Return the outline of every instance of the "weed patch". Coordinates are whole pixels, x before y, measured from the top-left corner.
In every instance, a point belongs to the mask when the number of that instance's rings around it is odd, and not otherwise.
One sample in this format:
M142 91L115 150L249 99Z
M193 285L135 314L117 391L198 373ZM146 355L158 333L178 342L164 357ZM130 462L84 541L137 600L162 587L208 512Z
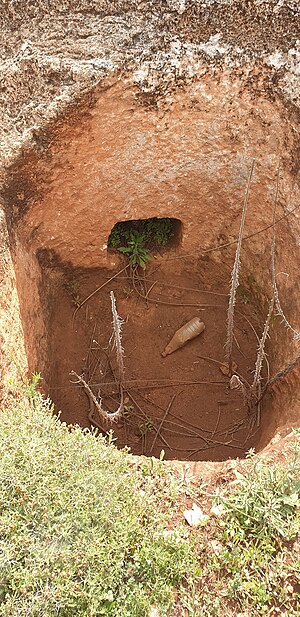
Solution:
M150 458L133 459L126 449L119 451L114 447L112 432L106 439L99 434L61 423L53 414L52 406L37 394L35 387L40 377L36 373L33 383L26 386L22 401L8 405L1 415L0 432L0 614L4 617L30 615L94 616L145 617L154 614L173 617L179 614L196 617L269 616L279 614L286 617L296 617L300 611L299 510L300 473L299 434L279 462L258 458L251 453L241 472L235 471L236 479L208 496L204 484L200 488L177 479L161 460ZM206 511L206 522L198 529L181 525L187 497L197 501Z
M118 251L128 256L129 264L133 267L138 266L145 270L146 264L151 258L150 254L145 246L145 238L144 234L140 233L136 230L133 229L126 233L126 246L118 246Z
M206 565L203 571L206 582L203 595L204 615L274 615L279 614L287 617L299 615L300 603L299 586L300 582L298 534L299 530L299 498L300 478L299 439L286 454L284 462L274 464L268 460L263 461L251 456L248 470L245 475L236 472L237 480L214 496L215 505L221 511L211 542L210 560L207 560L207 548L202 547L202 554ZM211 591L212 584L215 587L219 602L212 598Z
M52 415L50 405L33 396L33 405L15 405L1 416L0 434L1 502L0 531L1 542L0 561L0 614L5 616L28 615L83 615L147 616L152 607L159 607L160 615L168 615L174 602L174 590L188 585L188 580L196 575L197 561L192 544L179 529L177 533L166 533L169 516L179 488L171 474L165 471L161 462L149 459L134 468L127 450L119 451L102 437L75 427L68 427Z
M108 239L108 248L115 249L127 256L131 266L139 266L145 269L147 261L151 259L150 253L166 246L170 244L175 235L178 225L178 221L170 218L157 218L155 217L150 219L126 221L117 223L113 228Z

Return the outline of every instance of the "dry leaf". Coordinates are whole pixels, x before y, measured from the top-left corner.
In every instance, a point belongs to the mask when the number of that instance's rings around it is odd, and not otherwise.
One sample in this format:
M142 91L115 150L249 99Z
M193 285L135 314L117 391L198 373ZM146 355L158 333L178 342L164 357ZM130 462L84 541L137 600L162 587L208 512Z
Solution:
M233 374L230 380L229 386L231 390L236 389L241 389L243 388L243 384L241 380L237 375Z

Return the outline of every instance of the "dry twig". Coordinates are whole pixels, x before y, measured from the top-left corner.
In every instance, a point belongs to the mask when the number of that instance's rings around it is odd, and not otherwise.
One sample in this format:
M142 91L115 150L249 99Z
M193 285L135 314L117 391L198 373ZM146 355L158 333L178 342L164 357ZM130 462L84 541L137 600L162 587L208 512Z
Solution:
M73 321L77 313L84 305L84 304L109 283L117 277L128 268L128 263L127 265L107 280L82 301L75 310L73 314Z
M123 402L121 399L121 404L116 412L107 412L102 406L102 401L100 397L97 399L90 387L87 383L82 376L78 375L74 370L70 374L74 375L77 379L79 384L81 383L91 403L91 410L89 416L90 420L92 416L93 406L94 405L98 412L100 418L105 422L110 421L108 422L113 422L118 420L123 410ZM99 425L100 429L102 427Z
M288 375L300 362L300 348L295 358L283 369L276 373L269 381L266 385L262 393L261 398L262 399L268 389L278 381L282 379Z
M119 373L119 383L120 403L118 409L114 412L109 412L103 408L102 401L98 390L98 399L94 394L90 386L83 377L71 370L71 374L75 375L79 383L81 383L90 401L90 412L89 417L91 421L95 423L93 416L94 405L97 410L101 421L108 422L106 421L113 422L119 420L124 410L124 391L123 387L124 379L124 366L123 357L124 351L122 347L121 335L122 321L117 312L115 297L112 290L110 293L113 319L113 332L112 337L114 340L114 346L116 350L117 362ZM101 426L97 423L96 424L100 427Z
M284 324L293 334L294 340L300 340L300 332L295 330L291 325L287 319L283 311L280 303L277 285L276 281L275 264L275 244L276 240L275 227L275 217L278 198L279 186L279 178L280 166L278 165L275 196L274 202L273 217L272 227L273 229L271 251L271 266L272 282L274 298L275 305L278 313L281 317Z
M153 441L152 445L150 449L150 452L152 452L156 442L158 436L162 437L161 436L160 432L164 422L168 414L177 395L175 394L174 394L171 399L169 404L162 419L158 428L156 431L156 434Z
M226 360L227 360L229 367L229 373L232 374L232 356L233 338L234 316L234 310L236 299L236 292L239 282L239 276L240 258L242 243L245 219L248 203L250 185L254 167L254 160L253 160L248 179L247 187L245 193L244 205L243 207L238 240L234 264L231 279L231 286L229 298L227 326L227 337L225 345Z
M268 335L271 317L273 312L274 304L274 299L272 299L269 306L269 309L262 336L259 342L257 353L257 357L256 361L255 370L253 381L251 388L252 392L256 395L258 386L261 380L261 373L263 361L265 357L265 348L266 340Z
M122 328L123 322L117 313L115 297L113 291L111 291L110 294L112 308L113 322L113 334L111 338L115 339L114 340L114 346L116 350L117 362L118 367L119 371L119 380L120 388L121 390L124 380L124 364L123 359L124 351L121 340L122 336Z
M196 307L200 309L213 308L224 308L223 305L213 304L186 303L178 303L167 301L161 300L157 298L150 298L149 295L149 291L146 296L140 292L134 282L134 284L133 282L134 289L139 296L145 300L152 303L157 304L168 306L185 307Z

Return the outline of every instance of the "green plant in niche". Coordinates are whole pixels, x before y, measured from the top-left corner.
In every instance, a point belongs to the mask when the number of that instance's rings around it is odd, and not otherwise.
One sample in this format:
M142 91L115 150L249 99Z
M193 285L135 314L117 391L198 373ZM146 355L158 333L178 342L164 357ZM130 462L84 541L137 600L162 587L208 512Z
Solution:
M139 266L145 269L147 261L151 259L149 251L167 246L174 234L174 227L176 223L174 219L153 217L148 219L127 221L117 223L112 229L108 239L108 247L115 249L124 254L128 257L130 265L135 266Z
M144 243L144 235L140 233L137 230L131 229L128 235L127 246L119 247L118 251L128 256L129 261L130 265L134 267L139 266L143 269L147 268L145 263L151 259L150 255L147 250Z
M114 248L118 248L120 246L122 239L122 234L121 223L117 223L112 229L108 239L108 247Z
M127 255L130 265L134 267L139 266L145 270L147 261L149 261L151 258L145 246L144 241L144 236L135 229L131 229L128 235L127 246L119 246L118 251Z
M155 218L151 218L145 221L145 231L146 239L151 243L153 243L158 246L166 246L174 235L173 228L173 223L172 219L168 218L161 218L163 219Z

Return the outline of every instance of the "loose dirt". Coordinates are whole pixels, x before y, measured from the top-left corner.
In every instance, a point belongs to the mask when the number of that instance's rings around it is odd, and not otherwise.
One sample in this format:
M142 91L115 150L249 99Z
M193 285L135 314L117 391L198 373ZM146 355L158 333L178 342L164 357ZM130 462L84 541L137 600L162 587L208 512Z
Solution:
M114 275L122 266L114 270L76 270L60 273L55 306L51 313L49 366L50 364L49 395L55 403L56 412L61 411L61 421L89 427L90 401L83 388L69 372L73 371L83 376L96 396L101 396L104 407L110 411L117 410L119 400L116 359L110 341L112 334L112 321L110 291L114 291L119 315L124 321L122 342L125 354L125 415L121 422L112 425L113 437L120 448L128 446L134 454L152 455L159 457L162 450L166 459L197 460L222 460L244 456L245 452L257 442L260 430L256 417L250 417L240 392L229 388L229 378L220 371L220 363L224 362L228 293L230 274L219 264L202 257L183 264L181 260L158 257L148 266L145 275L133 282L126 270L99 291L74 314L75 306ZM249 297L240 296L236 306L234 360L239 374L251 384L256 359L257 339L255 331L260 332L258 315ZM199 316L206 326L204 333L164 359L161 353L175 331L194 316ZM110 427L103 425L97 418L105 433Z

